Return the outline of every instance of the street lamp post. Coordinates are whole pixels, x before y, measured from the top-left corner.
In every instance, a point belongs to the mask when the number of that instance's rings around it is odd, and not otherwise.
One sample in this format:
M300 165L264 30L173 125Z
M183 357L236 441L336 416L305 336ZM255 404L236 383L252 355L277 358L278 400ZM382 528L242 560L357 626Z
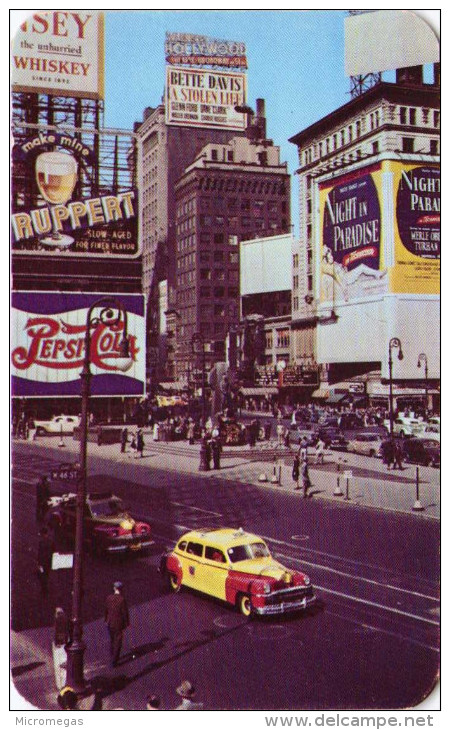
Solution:
M393 392L392 369L393 365L392 354L392 349L398 349L398 360L403 360L403 355L400 338L394 337L389 340L389 357L388 361L389 369L389 411L390 433L391 439L393 435Z
M84 656L85 646L82 636L83 632L82 617L83 583L83 559L84 515L86 499L88 420L91 372L90 366L91 326L96 327L101 324L114 327L119 325L123 316L123 334L120 346L120 354L116 361L116 367L121 370L126 370L131 365L127 332L127 313L121 301L108 297L104 297L93 303L87 311L83 367L81 374L81 395L82 401L80 431L79 477L77 486L74 557L73 572L72 605L71 621L72 625L72 642L66 646L67 660L67 671L66 684L72 688L75 692L81 694L86 688L84 676ZM92 318L93 310L101 308L99 316Z
M426 414L428 411L428 362L427 357L425 353L420 353L418 357L417 367L420 368L423 361L424 364L425 386L425 406Z

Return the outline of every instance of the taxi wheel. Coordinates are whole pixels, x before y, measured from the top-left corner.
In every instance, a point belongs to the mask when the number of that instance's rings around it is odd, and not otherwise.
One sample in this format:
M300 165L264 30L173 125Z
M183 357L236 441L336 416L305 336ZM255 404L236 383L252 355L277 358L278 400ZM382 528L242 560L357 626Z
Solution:
M171 590L175 593L179 592L181 588L181 583L176 575L172 573L171 572L168 576L168 583Z
M247 594L240 594L238 601L238 607L241 614L242 615L248 618L252 615L252 606L250 598Z

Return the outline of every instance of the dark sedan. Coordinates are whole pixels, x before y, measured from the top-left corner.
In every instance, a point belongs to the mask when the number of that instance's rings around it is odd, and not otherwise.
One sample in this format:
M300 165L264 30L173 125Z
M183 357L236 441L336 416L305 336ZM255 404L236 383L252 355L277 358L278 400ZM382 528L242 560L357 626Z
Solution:
M402 440L403 457L406 462L428 466L439 467L440 465L440 443L433 439L428 439L410 438Z

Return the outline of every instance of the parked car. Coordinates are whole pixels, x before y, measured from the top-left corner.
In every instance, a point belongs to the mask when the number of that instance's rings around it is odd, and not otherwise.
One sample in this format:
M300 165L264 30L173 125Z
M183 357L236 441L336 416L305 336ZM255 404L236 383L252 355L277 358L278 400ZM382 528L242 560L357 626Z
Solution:
M35 420L36 435L51 434L73 434L74 429L80 425L80 419L78 416L60 415L51 418L50 420L44 421Z
M152 545L151 528L148 523L133 518L125 508L121 499L110 492L99 492L88 495L86 499L85 518L85 540L93 553L119 553L140 551ZM59 497L51 497L50 506L45 519L46 523L54 530L57 543L72 542L75 536L76 508L76 494L70 493Z
M393 434L403 437L408 436L416 436L422 431L424 423L418 419L406 417L399 417L393 420ZM389 419L386 419L383 424L389 433L390 431L390 423Z
M299 444L306 437L309 446L314 446L317 442L318 438L318 434L316 430L302 428L296 425L291 424L288 428L289 435L291 444Z
M316 600L309 576L298 570L286 568L272 557L266 543L258 536L239 529L222 528L202 531L191 531L181 537L173 550L166 553L161 558L160 571L172 591L178 592L183 585L236 606L243 616L281 614L304 610L311 606Z
M326 447L331 449L338 450L347 450L348 440L339 428L331 427L319 427L317 434L318 434L318 437L324 441Z
M440 426L433 424L424 424L424 428L421 432L417 434L417 437L423 439L433 439L440 442Z
M434 439L415 438L405 439L402 445L403 447L403 455L404 461L415 464L438 467L440 466L440 443Z
M383 439L382 438L379 433L360 433L348 442L347 447L347 451L349 452L362 454L370 456L375 456L379 454Z
M350 430L362 428L364 424L362 417L357 414L353 413L343 413L339 418L338 425L341 430Z

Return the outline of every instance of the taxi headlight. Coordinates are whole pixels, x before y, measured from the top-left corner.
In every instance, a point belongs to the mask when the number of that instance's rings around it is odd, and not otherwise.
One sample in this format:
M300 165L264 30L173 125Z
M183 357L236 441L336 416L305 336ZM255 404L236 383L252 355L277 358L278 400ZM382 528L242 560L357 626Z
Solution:
M310 585L311 581L309 577L310 576L304 576L304 583L306 586Z
M263 587L263 591L265 594L269 594L271 591L271 586L268 582L266 585L265 583Z
M123 530L130 531L133 529L134 525L135 524L133 520L128 519L124 519L120 524L120 526Z

